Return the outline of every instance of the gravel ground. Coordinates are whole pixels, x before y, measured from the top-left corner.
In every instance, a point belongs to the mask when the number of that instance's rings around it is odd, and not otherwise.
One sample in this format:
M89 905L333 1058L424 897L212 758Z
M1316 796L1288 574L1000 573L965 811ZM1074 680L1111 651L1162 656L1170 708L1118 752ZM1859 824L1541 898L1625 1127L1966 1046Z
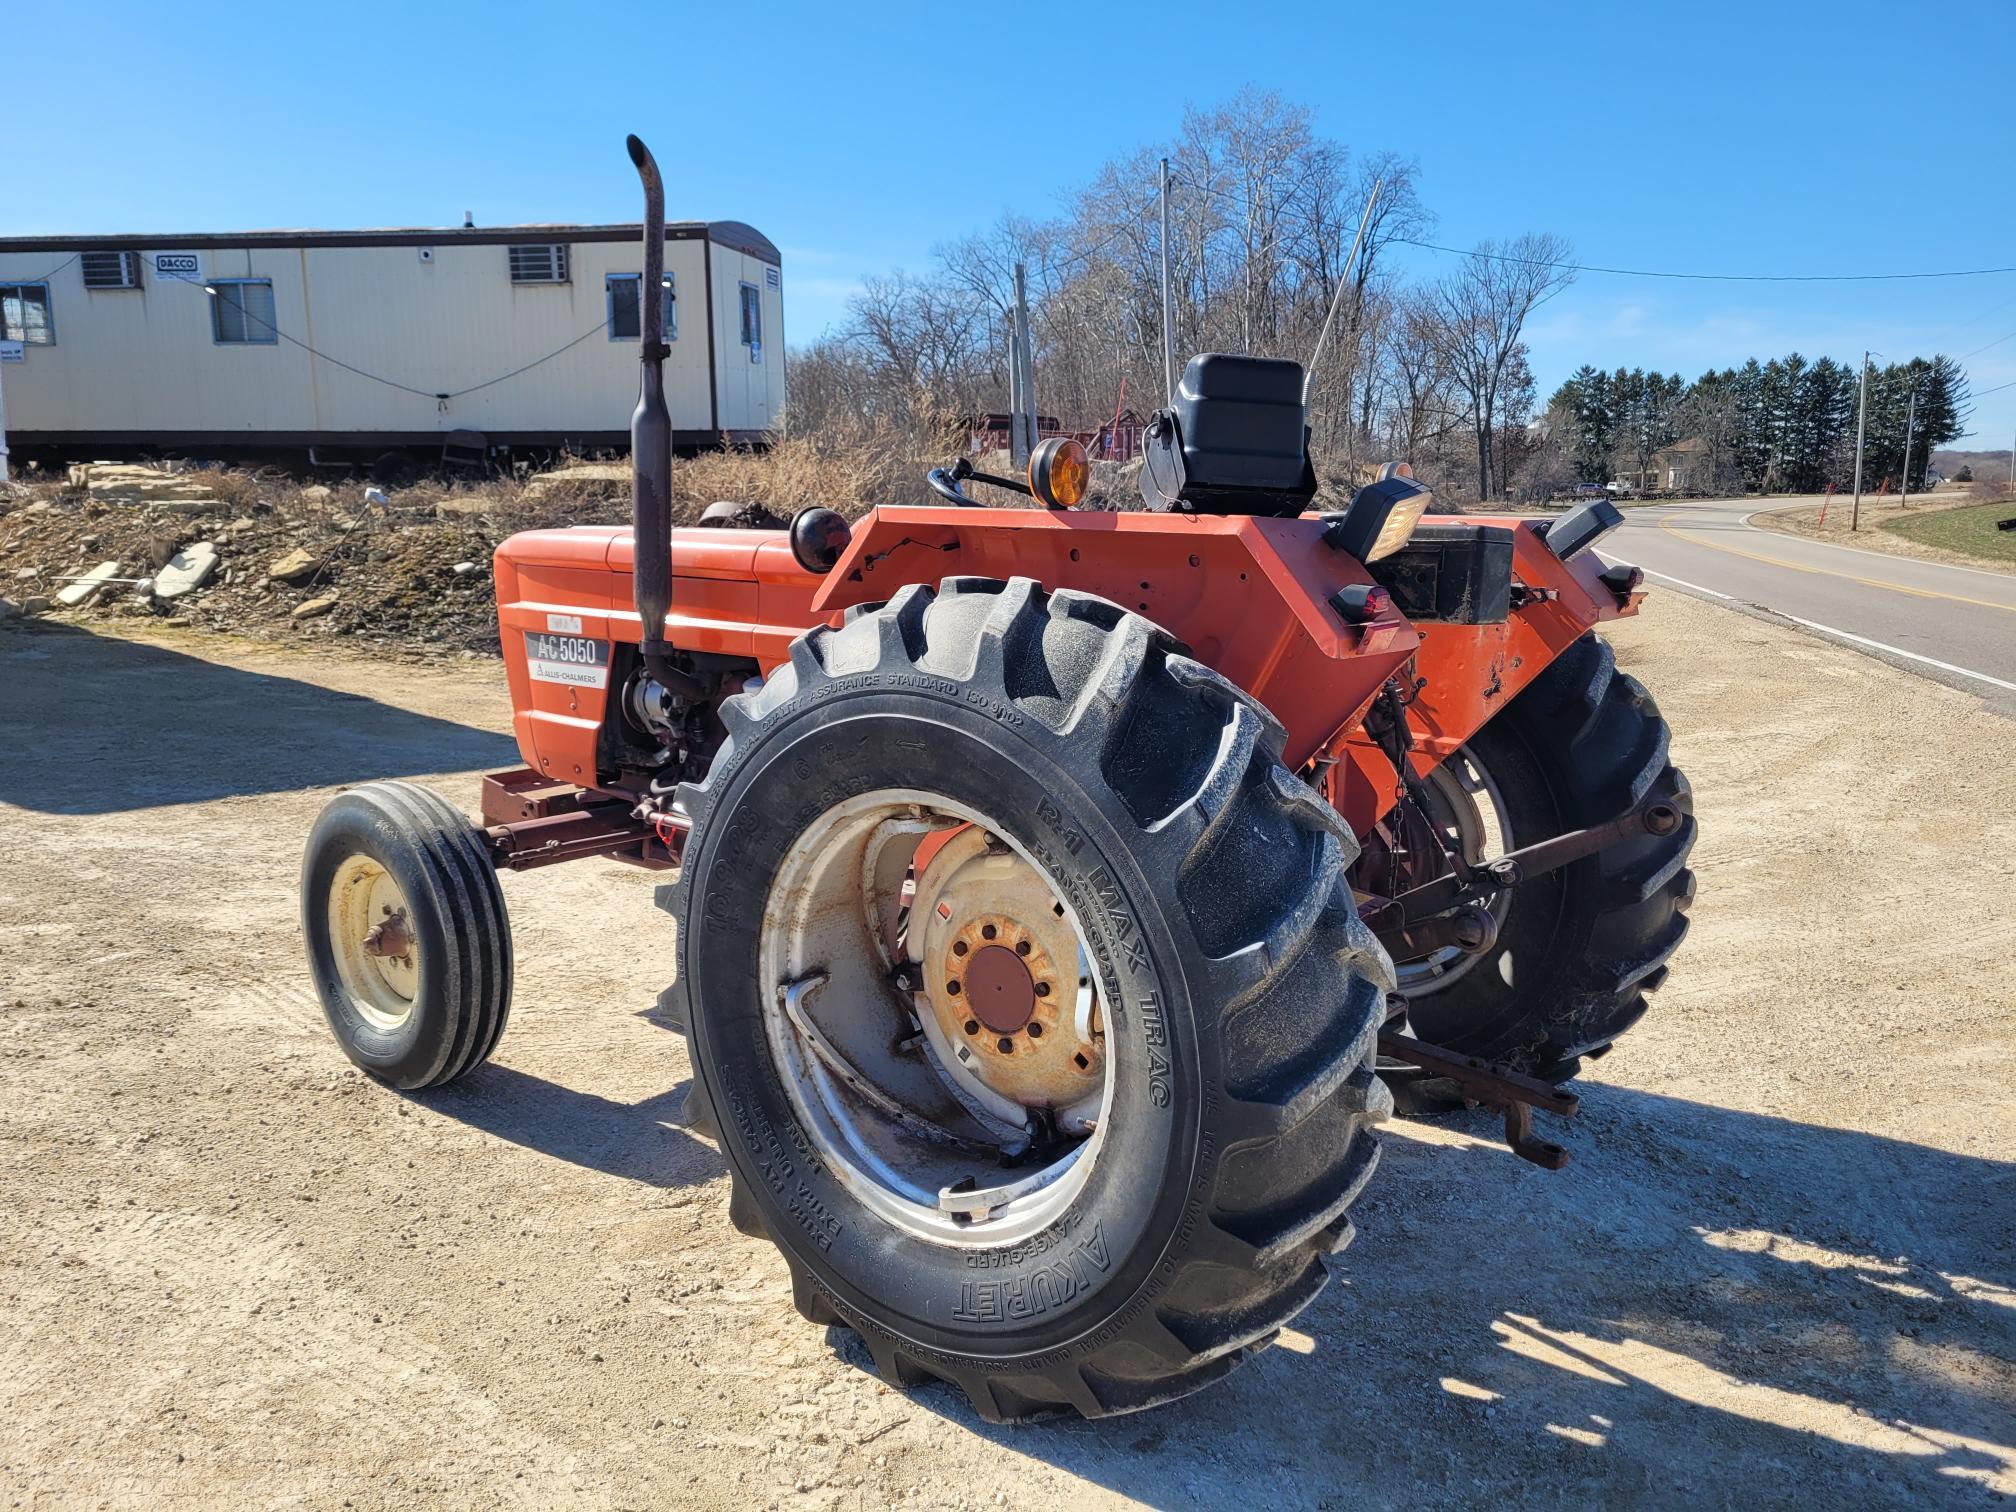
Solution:
M672 1118L689 1074L682 1040L653 1018L672 943L645 876L604 862L506 878L519 949L516 1013L495 1063L454 1090L400 1097L358 1077L328 1038L304 974L294 910L299 847L320 802L354 780L426 774L473 810L479 769L513 758L496 666L396 667L197 634L45 622L0 627L0 1146L8 1198L0 1208L0 1493L21 1507L830 1506L1618 1504L1972 1505L2016 1492L2016 981L2016 800L2007 724L1964 696L1824 643L1681 596L1660 595L1614 639L1671 717L1702 821L1696 925L1649 1020L1592 1071L1559 1176L1512 1159L1481 1115L1396 1125L1337 1281L1274 1349L1207 1394L1141 1417L1010 1430L980 1425L948 1389L886 1390L853 1340L801 1322L774 1252L728 1227L721 1157Z

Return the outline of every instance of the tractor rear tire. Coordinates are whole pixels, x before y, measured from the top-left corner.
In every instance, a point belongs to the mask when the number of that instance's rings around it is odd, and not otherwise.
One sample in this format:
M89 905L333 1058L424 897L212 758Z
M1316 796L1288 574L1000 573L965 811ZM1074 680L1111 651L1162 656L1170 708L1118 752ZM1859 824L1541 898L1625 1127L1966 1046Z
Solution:
M498 877L476 828L446 800L424 786L383 780L344 792L324 807L312 830L304 860L301 892L303 929L315 986L331 1030L350 1059L371 1076L403 1091L439 1086L465 1075L490 1057L506 1025L514 971L509 926ZM407 952L375 955L364 944L365 927L384 924L396 916Z
M704 781L680 789L694 826L680 878L660 899L678 918L678 979L661 1001L686 1026L695 1070L689 1122L719 1135L731 1174L730 1220L781 1250L806 1319L854 1329L889 1384L953 1383L989 1422L1137 1411L1202 1389L1262 1347L1323 1288L1379 1149L1371 1128L1392 1106L1371 1065L1391 966L1356 912L1344 875L1357 845L1330 807L1281 765L1282 728L1241 690L1183 654L1160 628L1106 600L1017 580L954 578L851 611L842 629L813 629L762 688L722 704L728 735ZM1099 992L1108 1098L1067 1205L1003 1243L939 1234L899 1215L807 1109L804 1067L777 1047L778 999L797 1001L759 965L771 919L804 905L792 860L839 815L891 796L988 816L984 826L1036 867L1076 929ZM908 983L875 976L847 1011L882 1013L882 980Z
M1651 797L1681 809L1683 822L1671 835L1636 837L1515 887L1495 946L1448 985L1428 992L1406 985L1411 1028L1424 1040L1509 1065L1557 1085L1577 1075L1584 1057L1601 1057L1647 1011L1647 995L1665 982L1668 961L1686 933L1695 882L1685 863L1696 837L1690 786L1668 759L1670 733L1654 701L1637 679L1617 671L1611 647L1592 632L1577 641L1468 743L1466 750L1500 792L1515 847L1612 820ZM1397 1092L1403 1109L1445 1107L1454 1088L1420 1079Z

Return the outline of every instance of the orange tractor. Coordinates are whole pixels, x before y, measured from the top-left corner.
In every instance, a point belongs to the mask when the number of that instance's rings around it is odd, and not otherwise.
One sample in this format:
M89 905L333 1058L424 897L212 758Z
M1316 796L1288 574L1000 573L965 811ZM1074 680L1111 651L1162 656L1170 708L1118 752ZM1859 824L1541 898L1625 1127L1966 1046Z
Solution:
M423 787L375 782L333 799L315 825L304 866L304 932L326 1017L350 1058L393 1088L427 1089L470 1073L495 1050L509 1007L513 956L498 872L599 856L676 873L657 899L679 922L662 944L673 980L661 1003L689 1040L688 1123L721 1144L735 1227L778 1246L806 1319L857 1329L886 1380L955 1382L987 1419L1135 1411L1201 1388L1262 1347L1322 1288L1379 1151L1371 1128L1404 1098L1496 1108L1518 1153L1555 1167L1566 1153L1532 1134L1531 1111L1574 1112L1563 1083L1640 1017L1686 927L1694 821L1657 707L1592 630L1636 608L1639 576L1589 549L1619 518L1604 500L1550 520L1426 514L1429 492L1399 471L1316 515L1298 365L1204 354L1148 428L1140 512L1081 509L1089 468L1072 441L1045 442L1023 479L987 478L964 461L930 475L943 506L875 509L855 525L815 507L778 528L747 507L671 529L661 332L645 330L632 527L528 531L498 549L494 579L522 768L487 777L480 827ZM631 139L646 190L645 287L659 277L663 207L654 164ZM1020 508L975 505L974 482L1030 495Z

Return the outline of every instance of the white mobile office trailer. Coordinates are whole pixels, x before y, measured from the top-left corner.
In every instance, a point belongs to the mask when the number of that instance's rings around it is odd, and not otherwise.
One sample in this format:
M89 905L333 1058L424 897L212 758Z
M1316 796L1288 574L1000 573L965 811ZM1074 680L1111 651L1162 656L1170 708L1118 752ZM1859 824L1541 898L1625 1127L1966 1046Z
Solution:
M228 457L312 449L318 460L398 455L431 462L447 445L537 449L625 447L638 387L641 229L637 224L365 231L289 231L202 235L0 238L0 337L22 345L1 374L14 461L157 453ZM781 421L785 396L780 253L749 225L717 221L670 224L665 257L668 347L664 378L678 447L759 441Z

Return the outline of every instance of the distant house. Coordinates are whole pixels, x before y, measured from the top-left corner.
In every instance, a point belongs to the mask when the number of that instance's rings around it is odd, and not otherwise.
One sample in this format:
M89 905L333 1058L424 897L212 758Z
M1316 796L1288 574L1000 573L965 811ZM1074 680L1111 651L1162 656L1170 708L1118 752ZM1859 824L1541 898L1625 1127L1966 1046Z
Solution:
M1629 468L1620 471L1619 477L1637 492L1683 492L1709 488L1712 484L1707 474L1708 445L1705 440L1695 437L1682 440L1654 452L1644 470Z

